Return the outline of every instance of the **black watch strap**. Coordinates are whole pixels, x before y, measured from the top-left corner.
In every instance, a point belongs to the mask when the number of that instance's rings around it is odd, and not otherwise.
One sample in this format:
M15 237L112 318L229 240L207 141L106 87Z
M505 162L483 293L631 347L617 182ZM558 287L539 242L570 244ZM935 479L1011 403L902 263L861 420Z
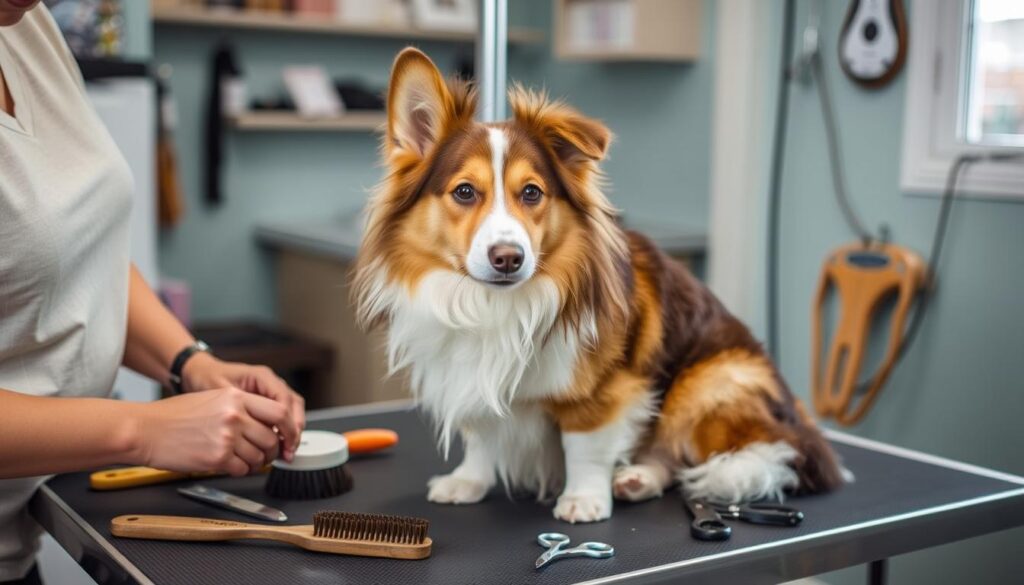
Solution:
M171 364L169 380L171 390L173 394L181 394L183 391L183 382L182 375L183 369L187 361L195 354L201 352L210 352L209 346L201 340L197 341L185 348L177 354Z

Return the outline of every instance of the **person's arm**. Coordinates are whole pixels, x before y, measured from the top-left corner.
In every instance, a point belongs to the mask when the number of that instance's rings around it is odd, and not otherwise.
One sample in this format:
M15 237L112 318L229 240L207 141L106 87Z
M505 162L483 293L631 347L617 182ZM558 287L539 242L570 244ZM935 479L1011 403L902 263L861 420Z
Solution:
M194 342L194 338L175 316L166 308L133 265L130 273L127 333L123 365L164 385L168 382L170 373L169 368L176 354Z
M124 365L163 384L169 379L171 363L177 354L196 340L164 305L133 265L131 272L129 292L128 323ZM283 457L290 459L298 444L299 435L305 424L304 400L271 370L263 366L225 362L207 353L197 353L187 361L182 372L183 389L187 392L233 387L275 400L288 410L288 421L278 428L284 440Z
M137 403L93 398L37 397L0 389L0 479L74 471L116 464L145 465L177 471L217 471L239 476L257 470L276 456L279 439L273 428L285 424L289 416L286 408L271 399L235 389L200 392L148 403Z

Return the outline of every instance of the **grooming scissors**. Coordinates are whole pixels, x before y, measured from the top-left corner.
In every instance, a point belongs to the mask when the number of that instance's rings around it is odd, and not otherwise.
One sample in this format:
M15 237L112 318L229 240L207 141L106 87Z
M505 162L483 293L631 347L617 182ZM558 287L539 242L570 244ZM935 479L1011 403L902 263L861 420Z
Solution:
M727 540L731 535L731 527L726 524L723 519L740 520L753 524L794 527L803 521L804 516L802 512L794 508L774 503L734 504L716 504L697 499L686 498L685 503L694 519L691 525L691 535L699 540L716 541Z
M721 516L706 501L685 497L684 502L693 518L690 528L691 535L698 540L713 541L722 541L730 538L732 530L723 520Z
M614 556L614 548L606 543L598 542L586 542L571 548L563 548L570 543L570 537L560 533L549 532L538 535L537 540L538 544L549 549L538 557L535 563L535 568L539 569L553 562L564 558L575 557L585 557L599 559L608 558Z
M740 520L750 523L755 524L783 526L795 526L802 522L804 516L802 512L794 508L774 503L754 503L750 504L709 504L722 518Z

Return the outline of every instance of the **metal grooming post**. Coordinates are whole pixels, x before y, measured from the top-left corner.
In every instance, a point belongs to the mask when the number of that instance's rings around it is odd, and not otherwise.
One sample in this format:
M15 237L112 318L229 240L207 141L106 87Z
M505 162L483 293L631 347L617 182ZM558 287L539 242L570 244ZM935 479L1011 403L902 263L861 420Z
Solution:
M477 56L477 78L480 95L480 106L479 115L482 122L491 122L505 120L506 114L507 56L508 7L507 0L481 0L481 6L479 24L479 36Z

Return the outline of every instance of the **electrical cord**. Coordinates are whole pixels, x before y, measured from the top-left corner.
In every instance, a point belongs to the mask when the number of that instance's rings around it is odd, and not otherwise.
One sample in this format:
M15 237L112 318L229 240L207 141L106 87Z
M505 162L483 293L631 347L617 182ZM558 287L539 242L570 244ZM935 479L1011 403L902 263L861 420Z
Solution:
M770 174L766 258L768 266L766 277L766 326L767 348L777 362L781 359L778 338L778 314L777 303L779 263L778 259L781 187L785 150L785 139L788 122L790 64L793 56L792 40L794 27L795 0L786 0L784 7L780 79L776 100L775 125Z
M816 49L809 57L810 66L823 116L834 193L838 204L845 220L850 229L859 237L864 245L868 245L876 239L866 228L850 202L846 185L840 147L839 132L834 111L832 98L825 74L820 51ZM883 229L883 233L889 230Z
M897 360L904 356L916 338L923 322L934 291L939 262L947 232L950 214L961 175L969 166L982 161L1003 162L1024 159L1024 155L1004 152L962 153L953 161L947 176L927 264L925 287L920 291L916 308L897 352ZM810 65L818 90L824 120L835 195L847 223L852 231L856 232L866 247L875 241L887 241L889 229L883 224L878 239L871 235L853 209L846 190L833 104L819 52L810 55ZM866 392L876 377L877 373L868 380L857 384L857 393Z
M939 262L948 227L950 214L957 190L958 183L962 174L969 166L979 162L1003 162L1024 161L1024 154L1001 152L989 152L985 153L962 153L955 159L948 172L927 264L925 287L919 294L917 307L911 319L897 354L897 359L902 358L915 339L923 321L930 300L934 293ZM857 385L858 392L866 391L874 377L870 380Z
M812 4L809 23L804 32L804 51L798 63L791 68L794 9L794 0L786 0L782 44L782 75L778 94L768 206L767 258L768 262L767 287L767 316L766 323L768 347L775 359L779 360L778 327L778 280L779 260L778 247L781 199L781 178L784 165L784 148L789 96L788 86L791 80L797 78L801 70L809 71L815 83L823 116L834 193L845 221L866 246L876 241L888 241L889 227L883 223L877 238L866 229L849 200L843 169L838 128L830 90L825 75L820 52L816 5ZM902 358L916 339L934 291L939 262L948 227L950 213L960 177L965 169L978 161L1001 162L1024 161L1024 153L1004 152L975 153L962 153L954 161L948 173L927 263L926 285L919 295L917 306L898 351L897 359ZM857 385L858 392L866 391L877 374Z

